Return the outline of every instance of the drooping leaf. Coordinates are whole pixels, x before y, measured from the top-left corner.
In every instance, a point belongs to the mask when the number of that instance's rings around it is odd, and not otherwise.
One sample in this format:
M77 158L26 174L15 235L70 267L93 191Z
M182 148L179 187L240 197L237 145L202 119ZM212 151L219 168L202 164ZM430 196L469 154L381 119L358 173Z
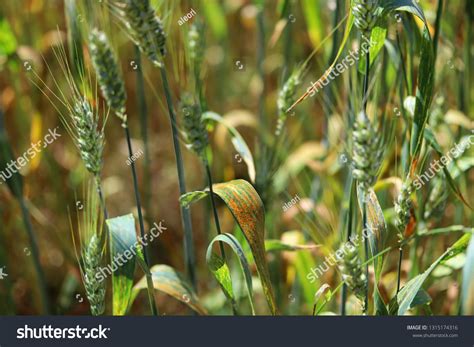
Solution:
M405 11L413 14L420 18L425 24L427 23L423 11L416 1L412 0L386 0L381 2L381 5L386 13L394 11Z
M243 250L237 239L232 234L224 233L226 234L217 235L211 242L208 247L206 254L206 260L211 271L221 287L226 297L231 300L231 304L235 307L235 300L233 292L232 281L229 269L223 258L213 252L213 245L217 242L223 242L230 246L233 251L238 257L240 266L245 278L246 287L252 314L255 315L255 311L253 301L253 297L252 278L248 263Z
M471 238L467 251L466 257L466 261L463 270L463 279L461 292L462 314L467 315L474 315L474 238Z
M412 157L413 162L416 162L417 157L421 149L424 131L424 129L429 119L429 110L433 96L434 82L434 70L435 62L432 41L430 35L429 30L425 27L421 36L422 40L421 45L420 65L419 70L414 119L412 129L410 152Z
M240 179L213 185L213 189L216 195L224 201L231 212L243 233L250 247L262 285L265 296L272 315L277 313L276 303L271 285L269 272L266 258L264 238L265 215L263 203L255 189L249 182Z
M152 275L153 285L156 290L171 296L185 304L196 312L202 315L207 315L207 312L200 302L192 287L186 280L183 275L178 272L173 268L167 265L154 265L150 270ZM133 288L132 303L140 291L147 288L146 278L144 276Z
M228 130L231 137L231 141L235 149L239 154L247 166L249 175L251 182L255 182L256 173L255 168L254 160L251 152L248 146L245 141L237 130L231 125L227 123L225 119L216 113L211 111L203 113L203 119L209 121L217 122L225 126Z
M406 284L400 291L397 296L398 310L398 315L404 315L411 305L422 286L431 273L438 265L464 251L467 247L467 245L471 237L471 234L465 234L452 246L445 252L426 270L421 274L415 277Z
M135 269L137 241L135 229L135 223L133 214L130 214L109 219L106 222L108 227L110 238L110 248L112 263L112 269L116 268L112 275L113 299L113 315L125 315L131 301L134 274Z

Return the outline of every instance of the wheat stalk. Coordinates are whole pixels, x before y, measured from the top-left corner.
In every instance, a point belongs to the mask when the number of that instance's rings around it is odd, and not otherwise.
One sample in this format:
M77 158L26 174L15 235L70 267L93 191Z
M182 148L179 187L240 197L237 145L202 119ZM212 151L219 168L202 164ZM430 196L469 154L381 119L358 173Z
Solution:
M91 33L89 46L92 59L103 95L110 108L114 110L116 115L120 119L125 132L130 159L134 153L132 148L125 105L126 101L125 84L121 76L120 69L118 62L107 37L104 32L94 29ZM135 162L131 160L131 168L140 229L140 235L143 240L145 237L145 231L136 171ZM153 283L149 271L144 271L146 272L149 303L153 314L157 315L158 313L155 301ZM149 269L149 257L147 247L144 247L144 261Z
M376 151L379 140L376 131L372 126L367 116L368 90L370 67L370 51L365 52L365 75L363 81L363 91L362 98L363 110L357 114L352 132L354 148L353 149L353 161L354 165L353 172L354 176L362 187L362 224L364 229L368 229L367 220L367 212L366 199L368 187L372 184L375 178L375 168L378 164L378 159ZM370 33L378 18L377 12L378 8L378 0L353 0L351 10L354 16L354 23L361 33L362 39L369 39ZM369 250L367 237L364 241L366 260L369 258ZM368 286L367 284L364 310L368 310ZM369 277L368 262L366 265L366 278L368 282Z
M166 35L161 21L150 4L150 0L126 0L116 3L113 8L124 25L130 37L144 54L148 57L155 67L159 67L171 125L178 177L180 195L186 194L186 188L183 161L179 144L179 139L177 122L166 71L164 66L163 59L166 53ZM191 281L194 283L195 264L192 244L193 240L192 231L191 216L189 210L181 207L181 211L184 230L184 234L185 262L189 272Z

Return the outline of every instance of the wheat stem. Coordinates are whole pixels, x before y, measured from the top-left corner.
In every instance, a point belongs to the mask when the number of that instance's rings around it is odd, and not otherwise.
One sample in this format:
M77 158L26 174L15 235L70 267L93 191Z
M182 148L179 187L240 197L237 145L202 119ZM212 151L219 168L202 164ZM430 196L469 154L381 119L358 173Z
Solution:
M152 187L151 186L150 163L151 164L148 137L148 122L147 118L148 110L145 96L144 79L141 61L141 55L139 47L135 45L135 56L137 67L136 85L138 101L138 109L140 120L140 125L141 135L144 145L144 188L142 187L144 194L144 206L146 213L146 218L150 225L151 206L150 204Z
M219 219L216 207L214 194L213 187L213 183L212 176L209 164L207 160L205 160L204 163L205 168L207 176L210 192L210 199L215 223L217 232L220 236L221 230L220 226ZM225 261L225 253L224 249L223 244L224 243L220 242L219 243L221 254Z
M144 240L145 232L144 228L144 224L141 206L140 195L138 188L138 184L136 171L135 164L133 160L131 160L131 168L133 180L134 190L138 214L140 231L140 236L142 240ZM152 313L154 316L158 315L158 311L156 305L154 294L154 289L153 282L148 280L149 275L147 270L146 274L147 280L147 289L149 302ZM133 152L130 136L129 129L127 123L122 124L124 129L128 147L129 157L132 158ZM149 256L147 247L143 245L143 253L145 263L149 269Z
M39 253L38 243L32 227L31 221L28 209L26 206L23 196L19 197L19 202L22 214L23 220L28 236L34 265L38 281L40 294L42 299L43 311L44 314L51 314L51 308L49 300L47 293L47 287L45 278L44 273L41 267Z
M104 215L104 219L107 220L108 218L108 211L106 207L105 200L102 187L101 180L99 176L95 176L95 180L96 188L100 201L101 206L103 210Z
M403 256L403 246L401 245L399 249L399 256L397 274L397 289L396 293L398 296L399 290L400 292L401 276L401 268Z
M186 188L184 172L183 160L179 143L177 123L167 76L166 69L162 66L160 70L163 87L165 94L172 131L173 143L176 160L180 195L186 194ZM194 254L193 236L191 220L190 209L180 206L184 230L184 244L185 262L189 278L193 286L196 288L195 261Z

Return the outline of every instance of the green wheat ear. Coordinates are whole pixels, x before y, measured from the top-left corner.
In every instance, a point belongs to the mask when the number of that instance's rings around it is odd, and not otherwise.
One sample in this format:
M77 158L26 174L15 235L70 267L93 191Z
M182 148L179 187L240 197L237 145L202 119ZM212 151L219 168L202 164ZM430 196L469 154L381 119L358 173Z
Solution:
M365 191L374 183L376 177L383 153L381 149L381 139L378 132L372 125L370 121L364 112L360 112L356 118L353 128L352 134L353 144L352 158L353 162L353 175L363 187Z
M376 13L378 5L378 0L353 0L352 11L354 18L354 23L361 32L363 36L368 37L376 22L379 16Z
M367 287L367 279L364 273L359 256L357 248L351 245L350 247L346 247L346 252L344 252L344 257L340 261L338 266L342 274L342 278L343 280L354 294L359 300L364 307L365 298Z
M105 288L104 281L99 281L96 277L96 275L99 271L102 261L103 252L102 251L103 247L97 235L93 235L83 251L83 256L82 256L84 271L84 284L89 302L90 302L91 312L94 315L100 315L104 313L105 307Z
M203 160L205 157L205 151L208 144L208 136L205 123L202 118L202 113L199 106L189 94L182 97L180 104L183 117L183 129L189 148Z
M283 86L279 93L277 101L278 113L277 127L275 132L277 136L281 133L282 128L288 116L287 110L293 105L296 100L296 93L299 86L302 82L303 68L296 68L292 73Z
M89 35L89 45L91 57L102 93L109 107L114 110L117 115L124 120L125 111L126 95L125 86L116 57L112 49L108 39L105 33L94 28Z
M166 53L166 37L161 20L155 15L155 11L151 6L149 0L123 0L119 5L119 12L124 23L131 38L144 54L158 67L162 67L162 58Z
M105 244L103 234L103 215L99 200L94 188L94 184L90 181L87 188L85 202L85 207L83 211L79 212L82 216L78 216L78 234L80 243L79 264L82 278L88 300L90 305L92 315L100 315L104 313L105 307L106 281L98 279L105 255Z
M205 42L204 25L201 21L197 20L191 24L187 37L188 39L188 44L190 64L194 67L195 71L200 71L201 66L204 59Z
M403 237L403 232L408 224L410 219L411 211L410 211L413 205L412 201L410 196L413 190L412 187L412 183L410 179L404 181L401 188L400 193L397 198L395 205L395 211L397 215L396 224L399 231L400 236L401 240Z
M104 145L104 127L100 127L98 114L94 111L91 105L87 99L80 99L76 97L70 110L72 114L72 132L76 145L80 152L81 157L88 171L95 176L99 176L102 168L102 157Z

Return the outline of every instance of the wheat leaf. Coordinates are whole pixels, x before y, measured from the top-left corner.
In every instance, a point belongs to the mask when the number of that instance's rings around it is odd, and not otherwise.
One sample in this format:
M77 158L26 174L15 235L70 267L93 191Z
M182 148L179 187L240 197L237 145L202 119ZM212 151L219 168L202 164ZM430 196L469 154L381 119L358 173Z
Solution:
M469 241L471 237L471 234L465 234L451 247L444 253L426 270L421 274L415 277L406 284L400 291L397 296L398 310L398 315L404 315L411 306L417 294L426 280L434 269L440 264L452 258L466 249Z
M112 270L116 265L116 269L112 275L113 299L113 315L125 315L131 300L134 274L135 270L137 237L136 239L135 223L133 214L126 215L113 218L106 220L110 236L110 247L112 263ZM124 263L119 259L127 259Z
M252 314L255 315L255 311L253 301L253 296L252 279L248 263L241 245L233 235L226 233L225 234L217 235L209 244L206 254L206 261L214 276L218 282L227 298L231 300L231 304L235 307L235 298L233 293L232 282L229 269L223 258L212 251L213 245L217 242L223 242L230 246L233 251L238 257L240 266L245 278L246 287Z
M184 276L168 265L161 265L155 265L150 269L154 288L159 291L171 296L185 304L196 312L202 315L207 315L207 312L200 302L191 285L185 280ZM147 288L146 278L144 276L133 288L133 298L134 300L140 291Z
M237 130L233 126L226 122L225 118L214 112L205 112L202 117L203 120L217 122L221 124L227 128L231 137L231 141L235 149L242 158L246 164L248 169L248 172L251 182L255 182L256 173L254 161L252 154L248 146L243 138Z
M249 182L240 179L213 185L214 192L224 201L236 220L246 239L252 252L260 278L265 296L269 307L272 314L277 314L277 309L276 304L270 280L269 272L265 254L264 230L265 222L265 215L263 203L255 189Z

